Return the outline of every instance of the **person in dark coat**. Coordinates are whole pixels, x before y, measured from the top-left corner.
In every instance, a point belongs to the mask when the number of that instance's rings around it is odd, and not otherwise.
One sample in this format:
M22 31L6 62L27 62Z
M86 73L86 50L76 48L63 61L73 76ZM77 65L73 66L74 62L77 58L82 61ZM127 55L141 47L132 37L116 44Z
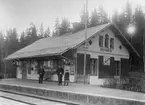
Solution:
M43 77L45 73L44 69L43 68L43 67L40 68L39 77L39 83L43 83Z
M64 73L64 69L62 67L58 67L57 71L58 79L58 85L62 85L62 78Z
M68 86L69 82L69 72L70 71L66 70L64 76L64 86Z

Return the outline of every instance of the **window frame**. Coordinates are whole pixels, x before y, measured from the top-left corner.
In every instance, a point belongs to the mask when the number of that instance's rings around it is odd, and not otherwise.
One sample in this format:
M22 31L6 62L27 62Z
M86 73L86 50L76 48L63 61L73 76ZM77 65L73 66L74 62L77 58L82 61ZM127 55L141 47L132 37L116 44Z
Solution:
M99 35L99 47L103 47L104 40L103 42L103 36Z
M91 61L90 66L90 72L91 70L90 75L94 76L98 76L98 59L92 58L89 60ZM94 63L92 63L93 60Z
M110 38L110 49L114 49L114 38Z
M107 34L105 34L105 48L109 48L109 35Z

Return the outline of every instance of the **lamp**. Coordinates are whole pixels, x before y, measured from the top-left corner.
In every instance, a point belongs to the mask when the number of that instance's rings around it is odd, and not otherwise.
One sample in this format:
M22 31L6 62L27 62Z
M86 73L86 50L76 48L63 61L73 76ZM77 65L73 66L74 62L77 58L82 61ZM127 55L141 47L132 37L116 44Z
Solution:
M136 31L136 29L135 25L131 23L132 24L129 24L128 28L127 26L127 31L130 36L131 36L131 41L132 39L132 38L134 35Z
M131 45L132 43L132 38L134 35L136 31L136 28L134 24L132 23L131 22L127 28L127 31L131 38ZM132 70L132 57L131 55L130 64L130 70Z

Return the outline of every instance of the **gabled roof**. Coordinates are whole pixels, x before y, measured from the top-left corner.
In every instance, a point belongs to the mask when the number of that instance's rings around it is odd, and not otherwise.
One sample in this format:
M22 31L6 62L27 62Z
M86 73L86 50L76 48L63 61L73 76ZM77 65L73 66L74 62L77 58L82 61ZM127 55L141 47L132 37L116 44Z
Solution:
M70 49L71 49L84 42L85 40L85 30L83 30L72 34L68 34L60 36L45 38L39 40L29 45L22 49L21 49L5 58L5 60L16 59L26 58L39 57L45 56L60 55L69 50ZM109 23L108 23L106 24L100 25L90 28L87 29L87 38L90 38L91 37L96 33L100 32L108 27L109 27L113 24Z

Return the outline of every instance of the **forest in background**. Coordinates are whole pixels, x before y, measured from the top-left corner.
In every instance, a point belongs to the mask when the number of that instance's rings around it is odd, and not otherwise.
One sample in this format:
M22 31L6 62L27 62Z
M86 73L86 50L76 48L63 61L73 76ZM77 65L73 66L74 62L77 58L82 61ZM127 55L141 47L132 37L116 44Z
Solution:
M56 36L60 36L65 34L66 33L74 33L78 31L83 30L85 27L85 10L84 7L80 13L80 21L78 22L70 23L70 22L67 18L63 17L60 23L60 21L57 17L55 23L55 29L51 32L49 28L49 25L48 27L45 31L43 28L43 22L40 27L41 28L37 28L33 22L31 22L29 27L27 28L19 35L16 28L11 28L6 31L7 32L0 31L0 74L2 74L6 73L7 75L7 77L15 77L16 75L16 70L15 66L12 65L12 61L8 61L4 62L3 59L9 55L22 48L42 38L44 38ZM92 12L87 15L88 28L91 27L106 23L111 22L117 26L125 36L132 44L139 53L141 56L142 62L143 60L143 43L144 39L143 38L144 34L145 20L145 14L141 6L139 5L135 7L135 9L134 10L129 2L127 2L125 6L123 7L125 7L121 13L120 13L116 10L110 18L102 6L98 6L100 7L94 9ZM131 36L127 31L127 27L131 24L133 24L136 28L136 30L131 40Z

